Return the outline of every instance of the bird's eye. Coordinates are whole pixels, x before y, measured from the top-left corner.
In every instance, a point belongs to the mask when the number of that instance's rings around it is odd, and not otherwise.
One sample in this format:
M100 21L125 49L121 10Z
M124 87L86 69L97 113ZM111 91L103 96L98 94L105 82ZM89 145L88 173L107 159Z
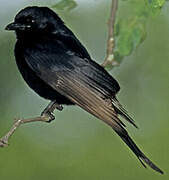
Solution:
M28 18L26 20L27 23L34 23L36 21L34 19Z
M31 23L34 23L36 21L33 19L32 18Z

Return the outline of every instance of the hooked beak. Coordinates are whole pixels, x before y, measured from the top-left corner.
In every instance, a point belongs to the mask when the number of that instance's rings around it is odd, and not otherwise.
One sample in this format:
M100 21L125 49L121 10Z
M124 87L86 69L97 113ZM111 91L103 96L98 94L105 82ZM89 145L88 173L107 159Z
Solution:
M30 25L26 25L19 23L13 22L9 24L5 27L5 30L15 30L13 31L18 30L22 30L23 31L31 27Z

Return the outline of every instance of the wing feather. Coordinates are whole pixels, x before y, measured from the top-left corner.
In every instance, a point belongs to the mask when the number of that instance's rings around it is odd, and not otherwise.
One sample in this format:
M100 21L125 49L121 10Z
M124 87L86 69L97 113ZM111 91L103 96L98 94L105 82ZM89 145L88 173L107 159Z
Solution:
M146 157L142 151L141 151L130 137L127 132L123 127L124 125L117 116L117 114L111 103L110 103L106 101L92 90L82 83L80 79L74 77L72 79L71 74L67 73L66 75L62 72L57 75L58 76L59 76L57 83L54 81L55 77L52 73L48 71L49 72L44 71L46 72L42 76L45 81L45 76L50 76L54 77L54 79L48 82L51 86L63 95L73 102L78 105L85 110L106 123L107 124L112 127L112 128L121 138L135 154L144 167L146 167L144 163L142 162L144 162L152 168L162 174L163 174L163 171L162 171L150 160Z

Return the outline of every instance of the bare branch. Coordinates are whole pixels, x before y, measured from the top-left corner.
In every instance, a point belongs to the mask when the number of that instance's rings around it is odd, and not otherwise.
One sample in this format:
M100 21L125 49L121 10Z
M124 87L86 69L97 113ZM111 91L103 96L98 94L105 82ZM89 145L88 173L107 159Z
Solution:
M103 63L102 64L103 67L105 67L110 64L117 67L118 63L114 58L114 49L115 45L114 34L114 29L116 14L118 7L118 0L112 0L112 3L110 17L108 23L108 33L107 48L107 52L106 57Z
M40 117L42 116L34 118L28 119L19 119L16 121L15 122L11 128L7 133L7 134L0 139L0 147L5 147L9 145L8 142L9 138L11 137L21 124L32 122L43 121L43 122L47 122L47 118L45 117Z
M12 127L11 128L7 133L7 134L0 139L0 147L5 147L9 145L8 140L9 142L9 139L20 126L21 125L26 123L35 122L41 121L42 122L50 122L56 118L52 115L52 114L55 109L57 109L61 111L63 108L62 106L58 104L54 101L52 101L45 109L42 113L41 116L36 117L34 118L24 119L20 119L16 120Z

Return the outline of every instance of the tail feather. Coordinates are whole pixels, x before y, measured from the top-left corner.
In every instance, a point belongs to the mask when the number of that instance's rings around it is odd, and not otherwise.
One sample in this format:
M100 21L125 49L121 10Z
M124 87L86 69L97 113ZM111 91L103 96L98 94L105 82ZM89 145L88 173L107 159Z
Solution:
M114 97L112 99L112 103L114 108L117 113L123 117L135 127L138 128L133 119L129 116L127 112L122 106L118 100Z
M117 131L117 129L114 129L116 132L121 138L128 146L133 152L137 157L145 168L146 168L146 165L143 163L145 163L153 169L158 172L162 174L163 174L163 171L157 167L154 163L145 156L141 151L130 137L125 129L124 129L121 131Z

